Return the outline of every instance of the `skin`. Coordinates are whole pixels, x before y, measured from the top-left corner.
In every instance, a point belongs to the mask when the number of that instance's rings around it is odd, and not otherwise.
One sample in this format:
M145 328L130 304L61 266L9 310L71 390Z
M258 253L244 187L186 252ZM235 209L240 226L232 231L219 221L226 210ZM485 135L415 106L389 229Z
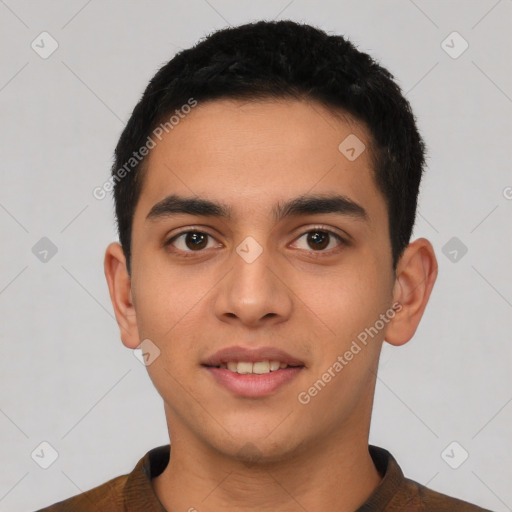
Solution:
M105 258L105 271L123 345L134 350L146 338L160 349L160 356L146 368L163 401L172 448L171 460L163 473L152 481L156 494L168 511L196 509L200 512L224 510L293 511L332 509L351 512L363 504L382 480L368 452L368 438L379 354L384 340L397 347L411 339L421 319L437 275L437 262L430 242L420 238L409 245L393 271L386 204L373 179L370 136L364 125L347 117L335 116L315 101L265 100L250 102L219 100L200 104L150 151L141 195L134 214L131 277L127 272L124 254L118 243L109 244ZM305 362L305 367L293 381L265 398L240 398L218 384L200 363L219 350L234 345L254 348L272 345ZM271 213L275 205L305 194L329 195L335 193L349 198L366 209L367 219L333 213L299 215L276 221ZM347 350L360 332L371 326L397 301L402 307L385 326L306 406L296 396L309 388ZM170 194L220 201L232 208L232 219L180 214L151 220L146 218L152 207ZM368 148L354 161L349 161L337 148L353 132ZM183 237L166 247L163 243L185 230L210 234L208 245L199 252ZM264 251L253 263L247 263L235 250L248 235L254 238ZM322 227L344 236L348 243L339 242L334 236L322 250L308 242L308 234Z

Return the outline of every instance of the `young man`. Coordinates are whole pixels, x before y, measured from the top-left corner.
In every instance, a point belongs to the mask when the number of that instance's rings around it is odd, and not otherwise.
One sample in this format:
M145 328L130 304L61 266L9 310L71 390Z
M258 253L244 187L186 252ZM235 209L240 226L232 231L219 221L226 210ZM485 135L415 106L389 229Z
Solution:
M44 510L48 511L320 511L483 511L477 506L438 493L405 478L393 456L385 449L367 445L379 356L383 341L399 347L412 339L426 306L438 271L432 244L421 238L409 244L424 161L424 146L409 105L388 72L342 37L330 36L312 27L287 21L256 23L220 31L171 59L152 79L119 140L112 175L120 240L106 250L105 271L122 341L129 349L142 348L150 377L163 399L171 444L151 450L130 473Z

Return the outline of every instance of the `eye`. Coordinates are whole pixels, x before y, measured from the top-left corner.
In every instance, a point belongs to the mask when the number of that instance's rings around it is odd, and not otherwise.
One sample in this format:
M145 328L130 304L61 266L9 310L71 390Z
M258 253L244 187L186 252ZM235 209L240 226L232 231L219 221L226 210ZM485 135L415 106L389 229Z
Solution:
M212 236L206 233L198 231L186 231L174 236L165 243L165 246L172 246L179 251L188 252L199 252L204 249L212 247L209 244L211 240L215 240Z
M316 252L327 252L326 249L334 249L346 243L344 239L338 234L326 229L316 228L305 233L296 239L295 245L302 239L304 240L303 246L297 248L305 250L312 250ZM333 246L333 239L339 243Z

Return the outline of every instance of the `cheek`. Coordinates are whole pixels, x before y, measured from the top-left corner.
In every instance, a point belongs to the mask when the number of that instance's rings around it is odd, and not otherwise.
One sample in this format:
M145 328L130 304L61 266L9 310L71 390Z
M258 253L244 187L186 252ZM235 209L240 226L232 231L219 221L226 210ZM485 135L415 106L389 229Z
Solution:
M338 348L342 348L344 344L378 319L380 314L386 310L392 289L390 285L380 272L377 264L363 265L359 262L358 264L340 266L337 270L321 276L317 275L302 275L301 279L297 281L297 294L303 301L308 310L308 316L312 322L316 317L316 322L321 326L333 344L339 344Z
M158 263L159 258L153 256L151 264L141 265L138 273L134 274L132 285L136 307L137 322L140 339L150 339L159 349L159 358L148 367L148 372L156 387L160 390L180 390L180 383L188 382L198 368L198 355L205 343L211 342L215 332L207 328L211 323L209 303L211 292L220 278L212 271L198 272L194 265L173 267L166 262Z
M209 281L213 278L207 270L199 271L195 264L172 264L170 255L160 248L153 248L148 242L143 250L139 250L138 254L134 255L135 266L133 270L132 288L136 305L138 325L145 333L150 333L161 337L184 317L204 298L205 292L211 288Z
M365 330L372 327L387 307L388 290L377 270L359 270L355 266L345 271L340 271L329 279L324 280L317 277L302 280L299 296L304 298L306 316L302 320L312 351L312 362L308 377L300 390L302 394L297 398L304 408L304 421L318 422L322 417L325 430L345 420L356 407L361 411L364 402L371 394L371 384L374 377L384 331L371 331L372 336Z

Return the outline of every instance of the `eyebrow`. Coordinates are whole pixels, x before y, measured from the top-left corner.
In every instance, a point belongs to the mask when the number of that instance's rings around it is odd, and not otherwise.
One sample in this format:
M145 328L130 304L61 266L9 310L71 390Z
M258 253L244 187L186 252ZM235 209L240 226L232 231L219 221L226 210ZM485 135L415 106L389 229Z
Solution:
M368 221L368 215L365 209L359 204L344 195L303 195L282 203L276 204L272 209L274 220L279 221L289 217L333 213L340 215L352 217L358 220ZM196 197L187 197L171 194L153 206L147 216L145 220L156 220L180 214L221 218L227 220L232 219L232 210L228 205L218 202Z

